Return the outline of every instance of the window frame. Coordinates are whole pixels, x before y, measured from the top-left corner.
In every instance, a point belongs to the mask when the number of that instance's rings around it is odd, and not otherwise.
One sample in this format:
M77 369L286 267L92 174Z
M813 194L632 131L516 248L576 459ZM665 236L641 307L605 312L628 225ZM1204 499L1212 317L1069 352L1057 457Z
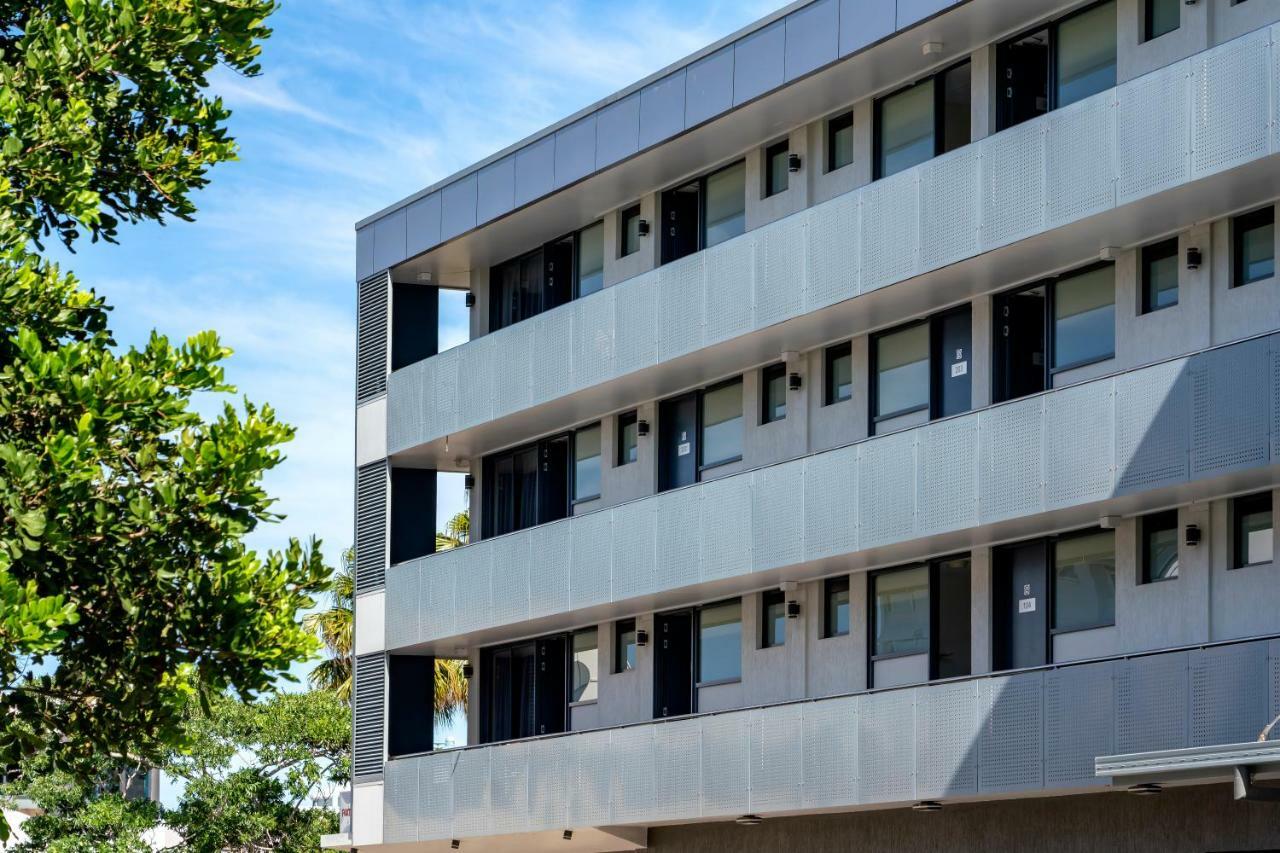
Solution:
M743 459L741 449L737 455L709 463L705 462L705 451L706 447L705 434L706 425L705 420L705 401L708 394L737 383L744 388L740 393L745 404L745 388L742 375L738 375L704 387L697 392L697 428L698 432L697 451L697 468L699 479L704 472L739 462ZM743 424L745 434L745 408L739 417Z
M636 638L637 622L635 618L617 620L614 624L614 634L613 665L611 674L618 675L637 671L639 667L638 652L639 645ZM625 646L622 640L623 635L629 633L633 635L630 645L635 646L637 650L637 658L635 667L626 666L626 659Z
M879 661L930 654L930 648L933 638L934 585L931 569L931 561L923 561L874 570L868 573L867 604L867 617L866 621L868 636L867 654L868 666L868 684L870 685L873 668L871 665ZM926 647L924 651L895 652L882 654L876 654L876 584L879 577L896 573L924 569L926 580L927 608L929 612L926 617L929 635L926 639Z
M694 617L693 623L694 635L693 651L694 657L694 686L696 703L696 691L701 688L724 684L741 683L743 674L741 661L743 616L742 609L743 598L739 596L706 603L693 609ZM738 675L720 678L708 681L703 679L703 635L702 619L705 611L737 602L738 608L738 638L739 652Z
M879 362L878 343L884 338L903 333L920 326L925 326L927 333L926 338L932 338L931 318L922 318L874 333L870 337L869 346L870 350L869 395L870 435L876 435L875 429L878 424L914 413L932 409L932 388L933 350L930 339L928 350L928 387L926 391L926 399L924 403L883 414L877 414L880 393L879 388Z
M639 242L641 238L637 235L637 246L628 252L627 248L627 237L629 229L629 223L633 220L640 220L642 213L641 204L638 202L623 209L619 214L618 258L628 257L639 252L640 248Z
M1230 571L1267 565L1274 562L1274 539L1275 531L1273 498L1271 491L1263 491L1239 496L1231 499L1229 510L1230 518L1231 558ZM1244 516L1260 512L1264 503L1270 515L1273 540L1273 552L1270 559L1252 563L1244 561L1246 555L1242 533L1241 523Z
M1137 521L1139 544L1139 584L1144 585L1178 580L1180 575L1181 541L1177 534L1180 530L1177 508L1147 514L1139 517ZM1179 573L1162 577L1152 576L1152 558L1151 537L1154 533L1170 531L1174 532L1179 561Z
M703 251L721 243L709 244L707 239L708 221L707 217L708 183L711 178L736 167L742 166L744 171L742 203L744 220L747 205L747 199L746 162L744 157L740 157L732 161L711 170L702 175L694 181L688 181L678 186L685 186L690 183L697 182L699 195L698 204L698 251ZM733 238L726 238L723 242ZM746 233L744 221L744 234Z
M1058 337L1056 329L1056 307L1058 299L1058 289L1061 284L1083 276L1106 267L1112 268L1113 306L1114 312L1116 287L1115 276L1115 263L1111 261L1100 261L1076 268L1037 283L1045 283L1048 287L1045 300L1046 314L1046 367L1048 371L1046 378L1046 388L1052 388L1052 380L1057 374L1115 359L1115 346L1116 342L1114 318L1112 332L1112 347L1108 354L1081 359L1060 366L1056 365L1058 344Z
M616 415L615 467L621 467L638 462L639 455L638 410L632 410ZM626 455L625 434L628 426L636 426L636 460L627 459Z
M829 117L826 122L826 146L825 171L829 174L852 165L853 161L852 144L851 140L849 162L836 165L836 135L846 129L852 132L854 125L854 114L852 109L836 115Z
M946 75L966 65L971 65L971 59L966 57L934 71L896 89L876 97L873 104L873 148L872 153L873 181L877 181L914 167L908 167L888 175L883 174L883 122L882 115L884 102L925 83L933 82L932 115L934 150L930 160L948 152L945 146L945 87L942 83ZM973 132L971 120L970 128L970 144ZM972 110L972 93L970 93L970 105Z
M600 640L598 626L591 626L575 630L569 633L567 646L569 675L567 687L568 691L568 708L596 704L599 700L599 684L602 673L600 669ZM590 699L574 699L573 669L577 659L578 650L576 644L578 637L588 634L594 634L596 638L595 645L596 659L595 674L596 693L595 697ZM592 683L588 681L588 687Z
M1272 251L1273 271L1276 258L1275 245L1275 205L1266 205L1257 209L1232 217L1230 221L1232 257L1231 264L1232 269L1230 289L1234 289L1267 280L1275 277L1274 270L1272 276L1250 279L1245 279L1244 258L1244 237L1247 232L1270 224L1272 228Z
M1175 275L1179 275L1181 267L1177 262L1179 255L1179 237L1175 235L1166 239L1145 245L1139 251L1140 292L1139 297L1139 313L1143 315L1175 307L1179 304L1180 292L1180 282L1175 282L1175 294L1173 303L1165 305L1154 305L1151 289L1151 268L1155 263L1171 258L1175 260Z
M940 580L941 567L945 564L962 560L968 562L970 598L973 594L973 552L957 552L920 561L867 572L866 600L865 604L866 658L868 689L873 687L875 663L884 660L925 655L928 662L928 681L939 680L939 664L940 616L941 607ZM893 572L925 568L927 583L928 602L927 625L928 634L925 651L892 653L881 655L875 655L875 613L876 577ZM969 641L972 645L975 626L971 615L969 621ZM852 633L853 599L850 594L850 627ZM969 657L969 676L973 675L973 659Z
M1052 639L1057 636L1101 629L1115 626L1115 605L1118 582L1113 572L1113 596L1112 621L1069 628L1061 628L1057 626L1058 581L1057 576L1057 547L1059 543L1102 533L1110 533L1112 537L1112 558L1118 572L1118 556L1115 545L1116 541L1115 531L1097 526L1066 532L1045 538L1048 571L1047 594L1049 644L1047 648L1051 657L1053 653Z
M764 180L763 195L766 199L785 192L790 188L788 164L784 162L782 185L778 186L775 182L774 161L777 157L782 157L785 161L789 158L790 150L790 141L788 137L764 147L764 161L763 176Z
M787 368L785 362L778 362L765 367L760 370L760 425L765 425L786 420L788 407ZM783 412L781 416L775 417L771 410L769 391L771 383L778 379L782 379L782 400Z
M824 407L850 401L853 397L852 341L845 341L841 343L829 346L824 349L824 379L823 402ZM834 381L834 363L846 355L850 360L850 389L848 397L836 399L837 390Z
M1178 21L1176 25L1159 33L1154 33L1155 4L1160 0L1144 0L1143 7L1143 20L1142 24L1143 44L1178 30L1182 28L1182 20L1181 16L1183 0L1173 0L1178 13Z
M846 575L824 578L822 589L823 621L820 639L828 639L852 635L852 592L850 575ZM847 597L846 606L849 612L849 626L845 631L840 631L833 625L831 601L833 595L843 591Z
M786 594L780 589L772 589L761 592L759 599L760 627L758 640L760 649L777 648L785 646L787 633ZM782 621L782 630L781 637L773 636L774 619L769 617L771 607L781 607L780 614Z
M602 421L598 421L575 428L571 433L572 437L570 449L571 457L569 490L571 497L571 503L575 506L597 500L602 497L604 466L604 447ZM599 450L595 458L599 460L601 488L596 494L587 496L578 496L578 465L577 448L579 437L582 433L593 429L599 432Z
M501 309L496 300L490 298L489 317L489 333L527 321L558 306L546 307L546 253L548 248L569 240L572 269L570 273L569 302L603 291L604 259L604 240L603 219L596 219L579 228L542 243L534 248L511 256L489 266L491 297L493 292L492 283L496 277L493 273L514 263L521 263L535 255L540 255L540 264L543 269L543 290L538 295L538 309L528 316L507 324L498 325ZM602 287L589 294L581 294L580 287L581 283L580 254L582 233L600 225L602 246L601 265Z

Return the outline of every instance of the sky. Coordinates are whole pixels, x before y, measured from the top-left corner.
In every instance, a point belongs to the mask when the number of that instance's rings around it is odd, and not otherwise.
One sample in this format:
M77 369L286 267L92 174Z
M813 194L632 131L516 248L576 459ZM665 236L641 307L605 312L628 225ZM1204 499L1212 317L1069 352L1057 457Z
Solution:
M233 111L230 127L240 146L240 161L214 167L211 185L196 195L196 221L122 228L119 245L86 244L61 260L114 307L112 327L121 345L142 344L154 328L176 340L211 327L235 353L226 366L228 379L252 402L269 402L298 431L283 465L268 475L267 486L285 520L256 531L250 544L262 548L281 547L291 537L319 536L332 562L352 540L353 489L355 221L495 152L714 41L782 5L781 0L660 0L632 5L611 0L436 2L432 0L283 0L262 55L262 75L247 79L219 67L209 83ZM465 307L456 299L442 307L441 347L467 340ZM450 475L440 484L440 523L462 508L461 475ZM437 735L461 737L457 729Z

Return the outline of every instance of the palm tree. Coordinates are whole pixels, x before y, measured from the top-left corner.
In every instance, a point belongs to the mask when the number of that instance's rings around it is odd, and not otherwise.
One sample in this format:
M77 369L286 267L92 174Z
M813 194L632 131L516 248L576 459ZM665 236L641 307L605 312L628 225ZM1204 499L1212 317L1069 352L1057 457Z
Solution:
M330 590L332 601L327 609L306 616L306 627L317 633L328 652L328 657L312 669L309 680L314 689L333 690L343 702L350 703L352 690L353 618L354 586L354 549L348 549L342 555L342 565L332 578ZM468 683L462 672L464 660L437 659L434 677L433 713L437 724L445 725L467 709ZM441 550L466 544L469 538L469 515L464 512L456 515L447 524L445 533L437 535L437 548ZM440 545L443 540L453 544Z

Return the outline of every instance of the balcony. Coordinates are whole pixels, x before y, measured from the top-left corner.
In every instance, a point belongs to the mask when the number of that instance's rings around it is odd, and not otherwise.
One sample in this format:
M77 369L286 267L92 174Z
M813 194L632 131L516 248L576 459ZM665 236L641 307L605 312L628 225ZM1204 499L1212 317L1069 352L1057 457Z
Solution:
M903 546L915 549L910 558L1095 522L1100 515L1146 509L1274 483L1280 456L1280 334L1256 338L984 409L792 461L664 493L392 566L387 575L386 647L392 649L421 645L445 655L468 645L499 640L499 629L522 633L662 606L759 588L780 578L803 579L823 575L822 561L841 556L841 570L889 562Z
M385 773L384 843L425 842L424 850L455 840L488 836L486 849L528 849L528 833L607 827L621 828L690 821L729 820L749 812L765 816L814 811L903 806L922 800L974 800L1101 789L1112 781L1094 774L1098 756L1251 741L1280 709L1280 639L1259 639L958 680L444 752L387 762Z
M1280 171L1259 162L1280 151L1280 48L1280 26L1255 32L714 247L390 374L387 450L443 458L442 439L452 439L453 455L474 456L480 452L776 357L780 349L803 350L855 331L1094 256L1099 245L1131 242L1280 193ZM871 295L912 278L911 296L886 307ZM530 409L540 413L513 426L494 423ZM1225 172L1231 176L1207 185L1202 180Z

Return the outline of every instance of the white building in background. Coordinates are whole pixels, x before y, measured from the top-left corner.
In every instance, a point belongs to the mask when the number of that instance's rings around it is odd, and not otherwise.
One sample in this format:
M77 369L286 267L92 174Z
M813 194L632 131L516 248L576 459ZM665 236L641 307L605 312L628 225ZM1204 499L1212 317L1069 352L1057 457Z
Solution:
M1218 850L1280 847L1280 822L1252 782L1280 765L1280 744L1245 745L1280 711L1280 566L1274 534L1280 471L1280 301L1274 207L1280 194L1280 0L802 0L358 224L357 540L353 846L418 850L1086 849ZM472 698L465 747L433 749L431 672L435 656L469 660ZM433 554L437 472L468 474L472 544ZM472 340L437 352L440 290L466 291Z

